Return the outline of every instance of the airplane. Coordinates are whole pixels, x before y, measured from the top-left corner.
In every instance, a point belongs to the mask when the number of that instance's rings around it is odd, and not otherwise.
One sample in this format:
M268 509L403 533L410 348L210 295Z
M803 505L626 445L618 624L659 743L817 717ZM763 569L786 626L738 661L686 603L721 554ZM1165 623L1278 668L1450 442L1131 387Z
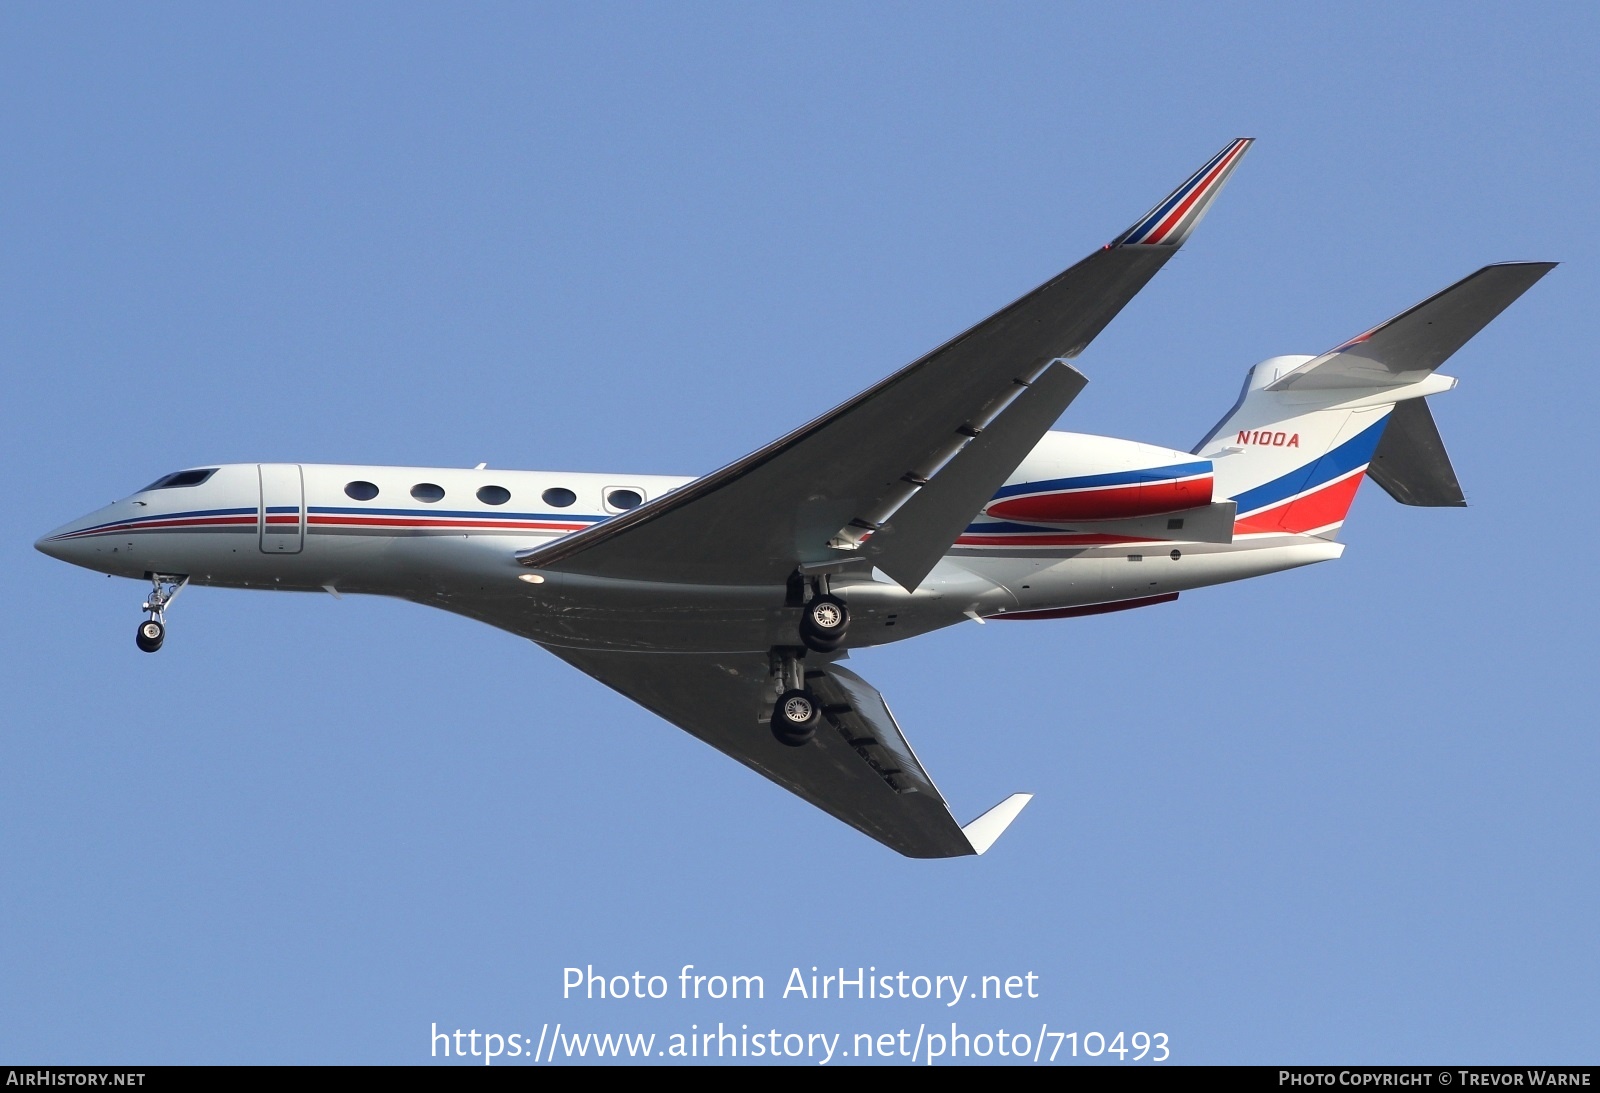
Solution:
M1051 429L1088 381L1070 363L1184 244L1253 142L1234 139L1123 234L997 313L823 415L704 477L348 465L216 464L180 470L38 539L40 552L95 571L150 582L137 647L158 651L174 598L189 585L391 596L444 609L522 636L875 840L910 858L983 855L1032 798L1017 792L965 825L957 822L878 690L842 664L851 653L964 622L1064 619L1172 602L1181 592L1339 558L1339 531L1359 485L1368 476L1403 505L1451 507L1466 501L1425 400L1456 386L1437 367L1555 265L1546 261L1490 264L1410 309L1319 355L1276 356L1251 367L1237 401L1192 451Z

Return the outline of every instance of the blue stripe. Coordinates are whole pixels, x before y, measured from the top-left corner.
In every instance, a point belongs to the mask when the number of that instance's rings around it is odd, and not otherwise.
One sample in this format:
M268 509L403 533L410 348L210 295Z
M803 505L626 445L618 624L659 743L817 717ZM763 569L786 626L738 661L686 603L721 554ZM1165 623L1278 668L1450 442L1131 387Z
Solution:
M1021 533L1065 533L1061 527L1041 526L1005 521L992 521L990 522L976 522L969 524L964 534Z
M1051 492L1060 490L1122 485L1160 481L1211 473L1213 469L1212 461L1200 461L1169 466L1035 482L1020 483L1003 487L995 494L995 499L1018 495Z
M1138 243L1145 234L1183 200L1199 181L1221 161L1234 148L1231 144L1205 165L1171 196L1167 201L1124 237L1125 243Z
M82 534L103 528L124 526L159 520L235 515L255 514L258 510L254 507L244 508L208 510L195 510L171 513L159 513L110 521L72 532L73 535Z
M1240 516L1274 505L1331 481L1370 462L1388 420L1386 413L1383 419L1313 462L1278 478L1234 496Z

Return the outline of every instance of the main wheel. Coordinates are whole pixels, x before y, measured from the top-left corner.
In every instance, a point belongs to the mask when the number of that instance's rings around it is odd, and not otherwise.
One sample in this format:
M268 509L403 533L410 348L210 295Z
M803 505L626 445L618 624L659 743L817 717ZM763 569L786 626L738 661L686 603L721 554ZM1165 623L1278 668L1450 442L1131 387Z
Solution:
M803 746L814 737L820 717L820 712L813 697L807 690L788 690L779 697L775 706L771 724L774 735L779 742L792 747Z
M842 645L850 620L848 609L842 600L832 595L819 595L804 606L800 631L802 641L807 647L819 652L832 652Z
M833 595L819 595L805 605L805 621L820 634L830 636L843 633L849 625L849 612L844 602Z
M150 619L140 624L136 636L136 643L139 649L148 653L152 653L160 649L164 640L164 624L156 619Z

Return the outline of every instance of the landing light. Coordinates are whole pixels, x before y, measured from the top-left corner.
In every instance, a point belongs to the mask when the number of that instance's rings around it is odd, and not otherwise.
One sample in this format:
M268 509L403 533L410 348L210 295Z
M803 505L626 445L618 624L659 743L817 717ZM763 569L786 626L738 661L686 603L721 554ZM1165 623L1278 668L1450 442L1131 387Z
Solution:
M517 576L519 580L528 583L537 585L545 582L545 577L538 574L528 573Z

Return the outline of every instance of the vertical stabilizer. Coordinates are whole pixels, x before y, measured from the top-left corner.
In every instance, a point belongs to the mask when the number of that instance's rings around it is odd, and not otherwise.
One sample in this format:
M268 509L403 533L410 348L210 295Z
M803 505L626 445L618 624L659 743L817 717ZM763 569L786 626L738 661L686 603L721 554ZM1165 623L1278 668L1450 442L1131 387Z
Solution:
M1239 402L1194 452L1214 462L1216 495L1238 503L1235 535L1289 534L1335 538L1369 466L1380 485L1404 504L1457 507L1465 502L1424 398L1453 388L1456 381L1433 371L1555 265L1551 263L1503 263L1482 269L1396 317L1319 356L1282 356L1264 361L1251 369Z

